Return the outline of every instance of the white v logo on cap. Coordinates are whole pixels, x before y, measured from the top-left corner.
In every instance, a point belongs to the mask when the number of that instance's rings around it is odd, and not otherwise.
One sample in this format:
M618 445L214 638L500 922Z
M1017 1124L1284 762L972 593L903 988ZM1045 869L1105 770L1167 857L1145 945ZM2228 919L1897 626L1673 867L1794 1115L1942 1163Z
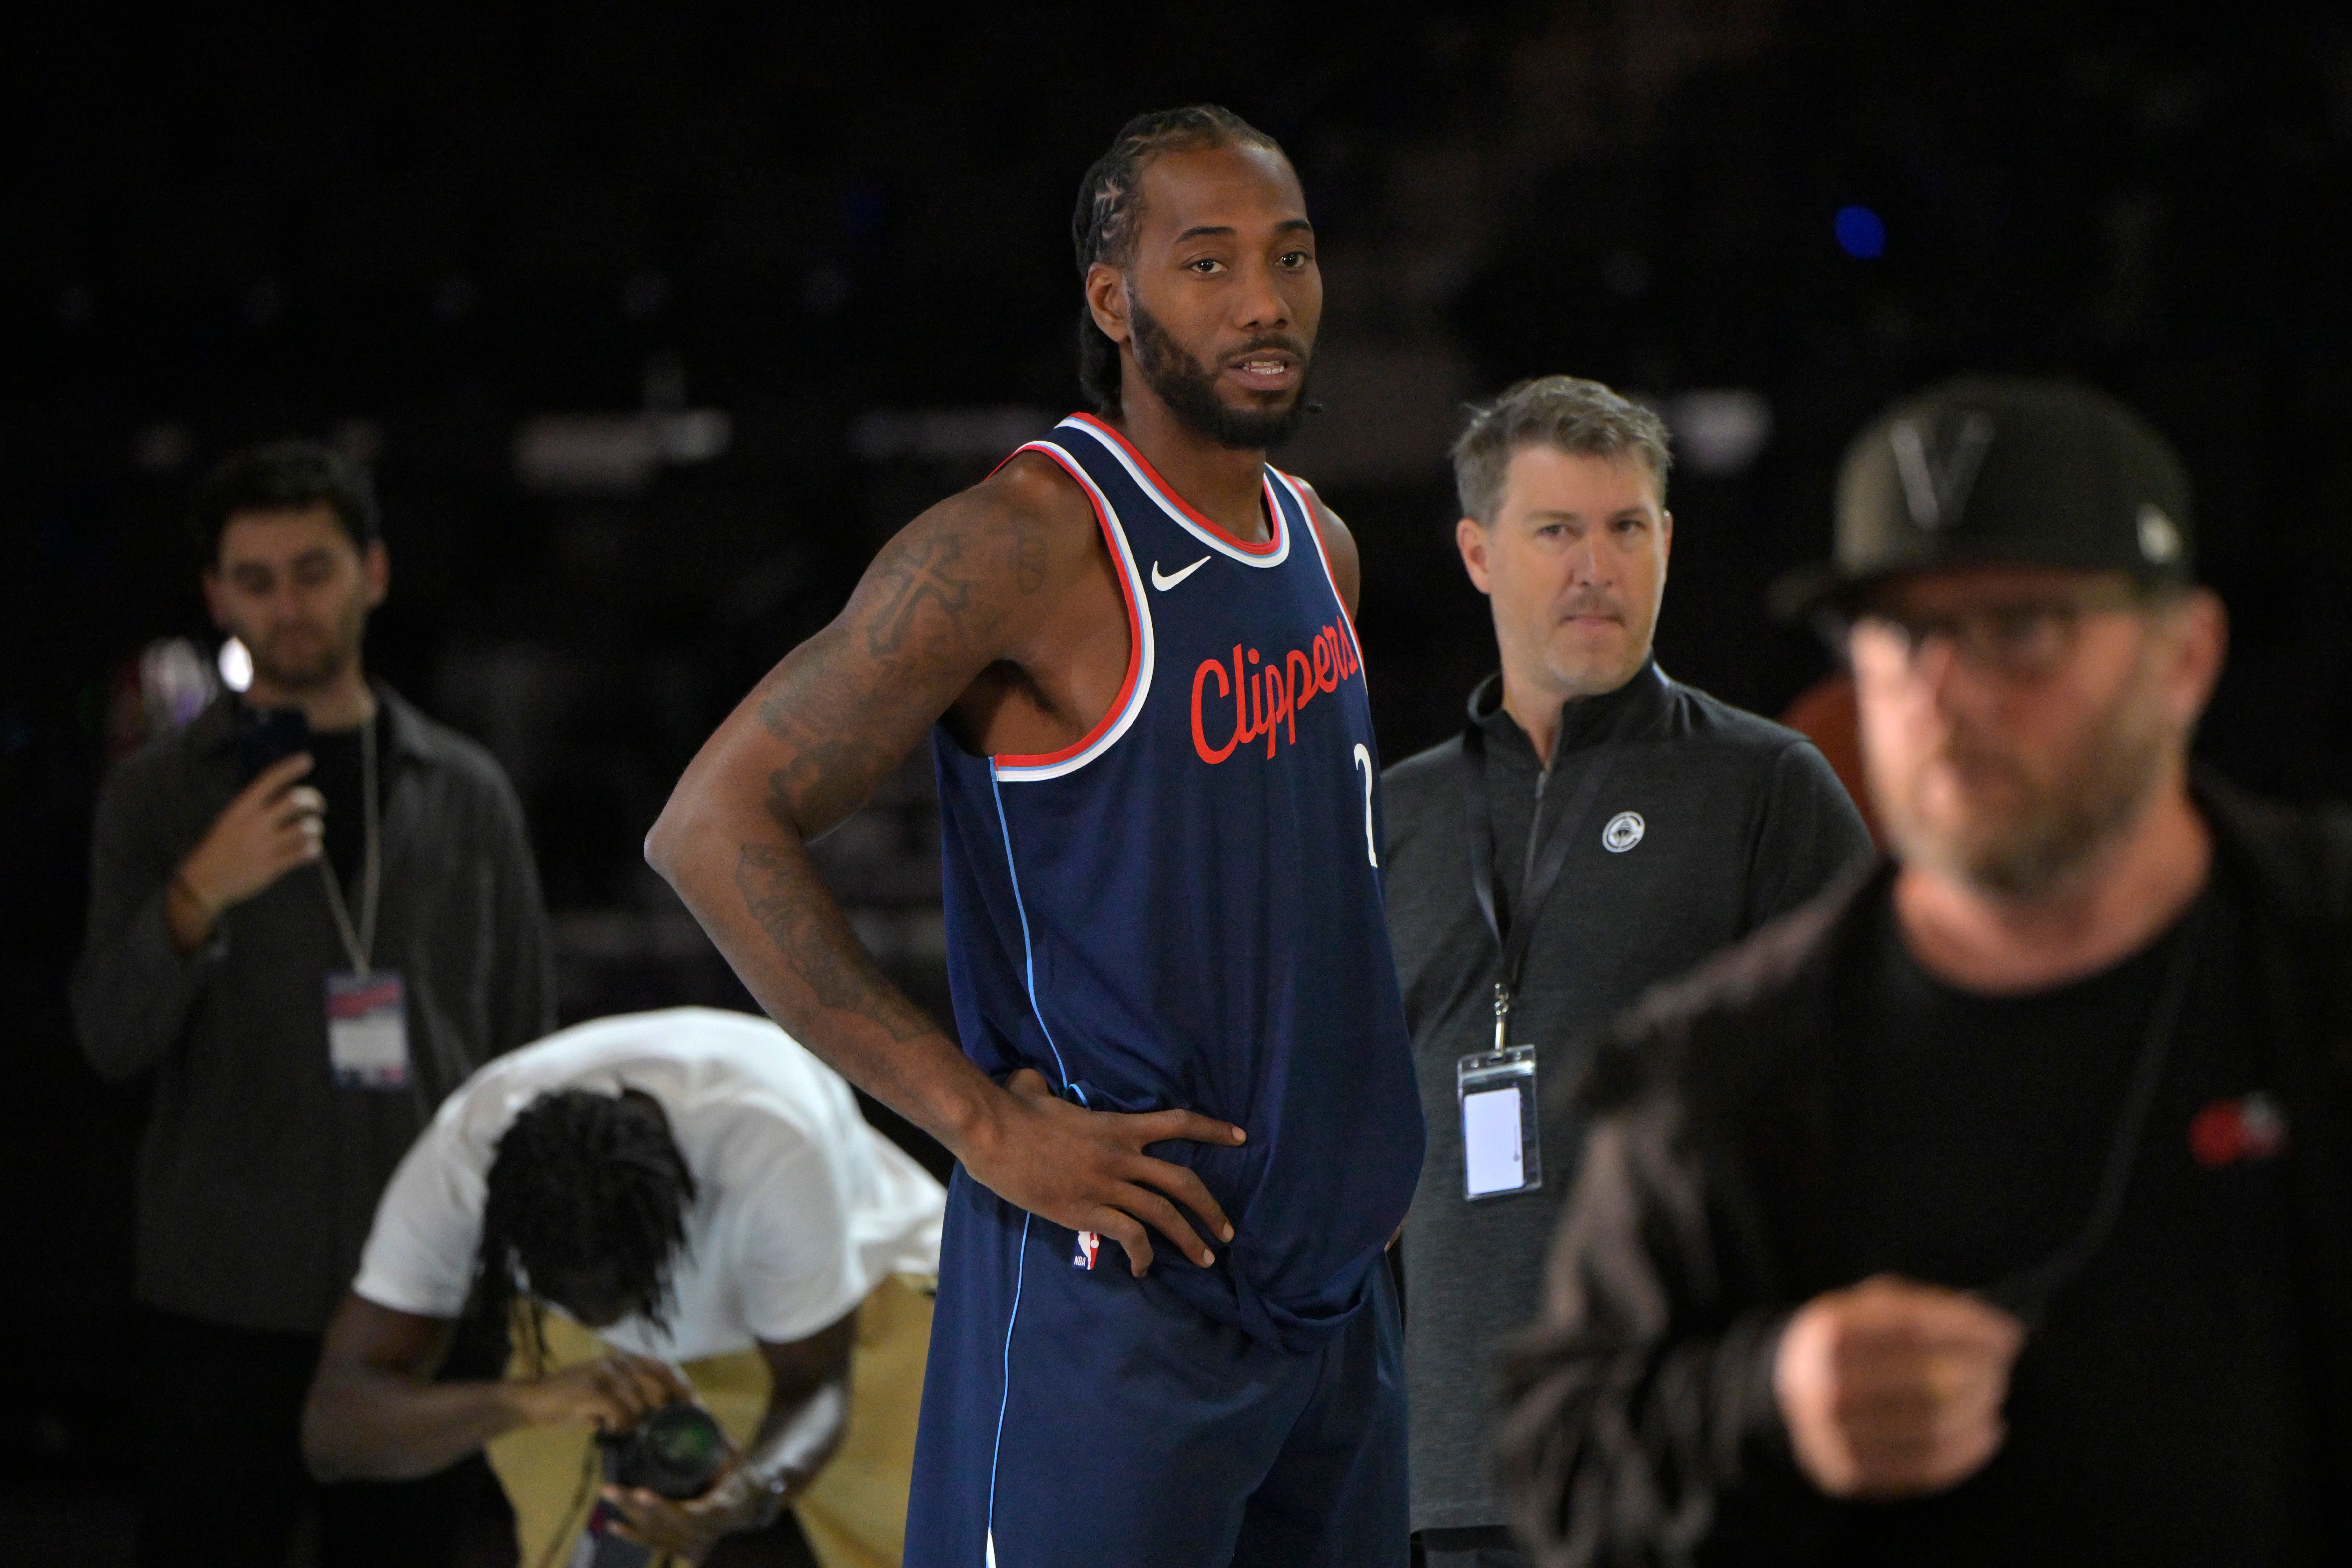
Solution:
M1994 433L1992 419L1980 410L1971 410L1964 416L1943 453L1934 453L1916 423L1909 419L1895 420L1888 432L1912 521L1922 530L1934 531L1956 521L1964 509Z
M1171 574L1163 575L1156 561L1151 564L1150 578L1154 588L1163 592L1171 589L1209 562L1212 557L1206 555Z

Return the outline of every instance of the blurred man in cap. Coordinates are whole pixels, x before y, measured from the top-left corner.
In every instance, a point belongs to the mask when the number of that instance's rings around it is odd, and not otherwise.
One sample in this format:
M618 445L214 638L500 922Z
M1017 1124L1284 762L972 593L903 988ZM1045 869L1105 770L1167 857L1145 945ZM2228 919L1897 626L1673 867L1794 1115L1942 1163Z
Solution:
M1855 442L1841 476L1836 563L1786 593L1833 627L1854 668L1865 764L1892 857L1726 954L1620 1025L1580 1090L1596 1127L1550 1262L1544 1314L1524 1343L1506 1440L1517 1522L1544 1563L2285 1563L2344 1562L2352 1523L2352 1174L2346 1166L2352 1068L2352 818L2262 806L2189 770L2189 740L2223 661L2223 609L2192 577L2188 482L2165 442L2115 401L2073 384L1968 378L1898 405Z

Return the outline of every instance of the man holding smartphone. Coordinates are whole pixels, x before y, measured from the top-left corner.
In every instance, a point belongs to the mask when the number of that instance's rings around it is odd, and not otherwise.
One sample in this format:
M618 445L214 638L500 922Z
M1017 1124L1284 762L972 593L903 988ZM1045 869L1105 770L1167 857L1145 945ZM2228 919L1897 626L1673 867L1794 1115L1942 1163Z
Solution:
M361 653L367 617L387 593L389 563L366 471L313 443L284 442L233 455L203 485L194 513L204 591L215 623L251 652L252 683L126 762L103 787L95 817L89 927L71 989L79 1035L93 1068L112 1081L154 1071L153 1101L139 1168L135 1295L141 1310L142 1564L276 1560L311 1491L297 1443L299 1411L326 1320L349 1286L383 1185L442 1097L488 1058L545 1033L553 1021L548 929L517 801L488 753L365 678ZM323 1563L426 1562L446 1555L457 1521L429 1482L326 1489L317 1494Z

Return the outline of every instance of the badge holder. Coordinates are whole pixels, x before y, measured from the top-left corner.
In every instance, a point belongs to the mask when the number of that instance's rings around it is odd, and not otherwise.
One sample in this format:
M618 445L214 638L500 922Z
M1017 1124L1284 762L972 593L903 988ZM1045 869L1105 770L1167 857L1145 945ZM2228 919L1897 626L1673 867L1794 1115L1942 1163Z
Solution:
M331 1071L338 1088L382 1090L405 1089L409 1080L409 1059L405 1029L404 981L398 972L373 969L365 973L338 972L325 975Z
M1473 1201L1536 1190L1542 1185L1542 1176L1536 1052L1533 1045L1508 1046L1506 1037L1509 1002L1507 989L1497 984L1496 1048L1458 1058L1456 1071L1465 1155L1465 1197Z
M1535 1047L1520 1046L1463 1057L1457 1061L1457 1090L1463 1123L1466 1198L1476 1200L1538 1189L1543 1181L1537 1111Z

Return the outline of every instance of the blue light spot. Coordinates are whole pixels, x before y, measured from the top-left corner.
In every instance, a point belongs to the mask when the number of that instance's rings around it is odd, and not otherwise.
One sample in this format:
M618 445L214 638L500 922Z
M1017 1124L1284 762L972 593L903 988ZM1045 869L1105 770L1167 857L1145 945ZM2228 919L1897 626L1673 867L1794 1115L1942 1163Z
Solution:
M1875 259L1885 253L1886 239L1885 226L1880 217L1869 208L1860 205L1848 205L1838 210L1833 220L1835 236L1840 247L1848 255L1862 259Z

